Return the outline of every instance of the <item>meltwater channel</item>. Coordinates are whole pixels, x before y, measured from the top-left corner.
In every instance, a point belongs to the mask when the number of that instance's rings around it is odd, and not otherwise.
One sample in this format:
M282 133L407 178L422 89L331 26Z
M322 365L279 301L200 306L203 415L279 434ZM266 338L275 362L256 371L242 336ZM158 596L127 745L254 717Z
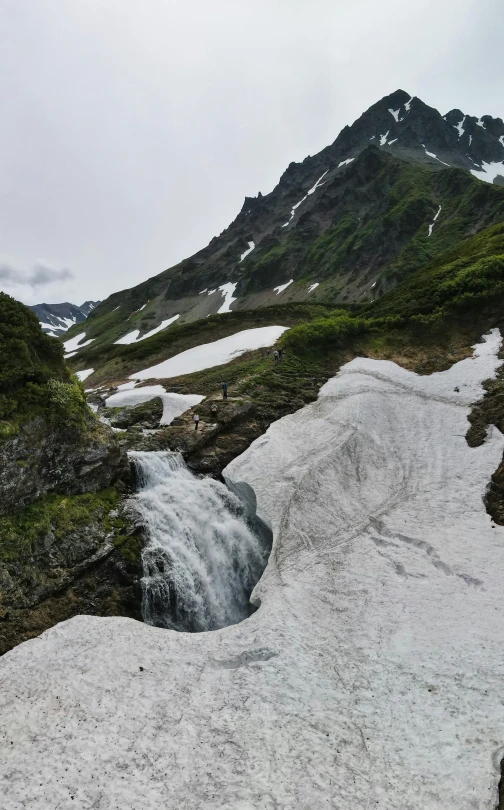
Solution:
M243 503L221 483L212 479L196 477L187 469L181 455L169 452L148 452L132 451L129 455L135 466L138 490L133 499L134 508L139 512L147 532L147 542L143 552L142 613L145 623L181 631L197 632L213 630L237 623L249 616L253 611L249 598L265 567L271 546L271 540L255 530Z

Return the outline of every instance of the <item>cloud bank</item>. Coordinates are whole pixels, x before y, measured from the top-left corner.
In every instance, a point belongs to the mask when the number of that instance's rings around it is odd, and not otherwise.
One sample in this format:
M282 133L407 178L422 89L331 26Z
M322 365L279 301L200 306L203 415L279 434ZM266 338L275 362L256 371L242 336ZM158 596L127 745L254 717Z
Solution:
M0 261L0 290L27 304L41 303L40 296L50 294L58 300L64 300L61 295L65 297L65 293L74 293L73 288L67 283L74 280L74 275L68 268L56 269L38 260L30 271L26 272L20 270L9 263Z

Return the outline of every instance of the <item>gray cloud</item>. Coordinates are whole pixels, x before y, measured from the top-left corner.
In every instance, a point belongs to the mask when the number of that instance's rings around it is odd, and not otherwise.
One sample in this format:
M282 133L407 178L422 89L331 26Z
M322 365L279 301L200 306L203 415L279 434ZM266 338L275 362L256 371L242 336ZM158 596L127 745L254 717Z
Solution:
M14 267L31 268L37 255L47 257L52 267L73 267L77 300L100 298L160 272L206 244L236 216L246 195L269 192L289 163L319 151L378 98L400 87L444 112L456 106L471 115L504 115L501 45L504 37L503 0L418 0L414 4L396 0L218 0L180 3L152 0L146 5L134 0L89 0L84 3L8 1L2 4L2 47L0 51L0 96L2 100L2 148L0 152L0 252ZM45 286L60 300L69 295L66 278Z
M8 264L2 263L0 266L0 281L7 286L15 286L20 285L35 288L42 287L52 283L72 279L74 278L73 272L65 268L60 270L55 269L41 263L37 263L29 273L23 272Z

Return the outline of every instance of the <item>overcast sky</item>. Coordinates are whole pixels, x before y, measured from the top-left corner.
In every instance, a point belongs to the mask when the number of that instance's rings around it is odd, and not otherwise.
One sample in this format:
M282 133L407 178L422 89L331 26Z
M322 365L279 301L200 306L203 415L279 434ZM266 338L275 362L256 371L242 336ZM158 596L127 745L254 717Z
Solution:
M28 303L95 300L151 277L203 247L238 214L245 196L270 191L287 165L323 148L375 101L400 87L444 113L456 106L468 114L504 117L502 43L504 39L504 0L238 0L0 0L0 288Z

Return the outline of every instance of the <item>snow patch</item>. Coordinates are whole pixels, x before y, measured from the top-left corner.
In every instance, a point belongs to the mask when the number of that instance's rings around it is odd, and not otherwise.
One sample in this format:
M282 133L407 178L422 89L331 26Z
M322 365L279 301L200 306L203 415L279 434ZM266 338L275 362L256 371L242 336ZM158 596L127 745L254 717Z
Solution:
M124 388L108 397L105 401L106 407L119 407L134 406L151 400L156 397L160 397L163 402L163 413L160 422L161 425L169 425L174 419L201 402L206 397L199 395L185 395L174 393L166 392L162 385L154 385L126 390Z
M94 373L94 368L89 368L91 369L80 370L82 371L77 371L76 374L77 378L82 382L86 380L90 375Z
M308 290L308 293L310 293L316 289L319 285L319 283L318 282L311 285Z
M380 146L382 146L386 145L389 133L389 131L386 131L388 132L384 135L381 135L380 138Z
M220 286L218 289L223 293L224 297L224 301L218 310L216 314L221 314L225 313L230 312L230 308L232 303L237 300L233 295L237 287L237 283L228 283Z
M457 130L459 134L459 140L465 132L464 125L466 118L466 116L464 116L461 122L460 121L457 125L453 125L456 130L457 128Z
M502 146L504 147L504 135L503 135L499 137L499 141Z
M140 337L140 330L134 330L121 338L114 342L116 344L129 345L146 339L161 331L169 326L181 316L178 314L163 321L156 327Z
M394 118L396 122L399 122L399 118L400 108L396 110L389 108L388 110L390 113Z
M351 158L344 160L339 163L337 168L339 168L345 165L347 165L349 164L355 160L355 158Z
M248 244L249 246L247 250L246 250L242 253L240 258L240 262L242 262L245 258L248 255L253 251L255 247L255 243L253 241L249 241Z
M449 167L451 165L446 163L437 157L437 155L433 153L428 151L424 144L421 144L423 147L425 151L426 155L437 160L444 165Z
M471 146L473 137L471 134L469 137L469 146Z
M286 288L292 284L294 280L292 279L287 282L284 284L276 286L278 287L273 288L277 295L278 295L283 292Z
M389 146L395 144L393 143L397 142L398 138L396 138L388 142L388 144Z
M481 118L476 122L477 126L478 126L484 129L486 129L486 128Z
M199 292L199 295L206 293L208 290L208 288L205 288L205 289Z
M497 176L504 176L504 162L497 162L487 163L483 160L481 170L470 170L475 177L486 182L492 183Z
M438 210L434 217L433 221L429 226L428 236L430 237L432 233L434 225L439 216L440 213L442 209L442 206L440 205Z
M94 339L90 339L85 342L86 334L82 333L62 343L65 350L65 359L75 355L79 351L83 348L91 343ZM84 343L82 342L84 339Z
M120 305L118 306L112 310L112 313L120 309Z
M295 215L297 208L306 200L308 196L314 193L320 185L322 185L321 181L325 176L329 170L326 170L320 177L313 186L301 200L292 207L291 212L290 218L287 222L282 225L282 227L287 227L290 223Z
M136 342L141 330L137 329L123 336L114 342L114 344L129 345Z
M406 111L409 112L411 108L411 102L413 101L414 97L411 97L408 102L406 102L404 106Z
M272 345L289 327L279 326L269 326L242 331L214 342L191 348L154 366L130 375L131 379L143 380L153 378L164 379L192 373L228 363L245 352Z

